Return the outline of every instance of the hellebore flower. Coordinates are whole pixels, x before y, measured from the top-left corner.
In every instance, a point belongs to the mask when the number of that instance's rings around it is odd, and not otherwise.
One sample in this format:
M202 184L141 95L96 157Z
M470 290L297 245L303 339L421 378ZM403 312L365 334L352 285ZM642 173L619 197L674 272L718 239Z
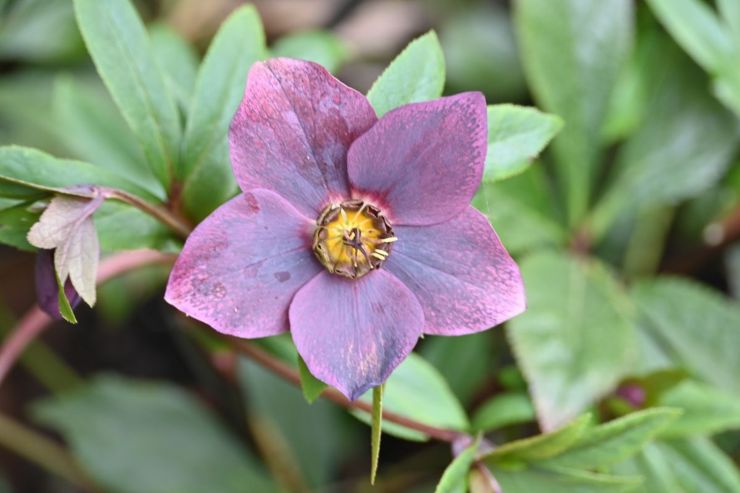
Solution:
M520 272L484 216L469 205L481 181L487 144L486 102L480 93L470 93L402 106L378 119L368 100L314 63L288 59L275 59L255 64L249 73L244 98L232 122L229 135L232 168L243 193L220 207L193 231L173 269L165 297L169 303L220 332L246 338L270 336L290 330L297 349L312 373L352 399L385 381L395 367L408 355L422 334L461 335L488 329L523 311L525 303Z

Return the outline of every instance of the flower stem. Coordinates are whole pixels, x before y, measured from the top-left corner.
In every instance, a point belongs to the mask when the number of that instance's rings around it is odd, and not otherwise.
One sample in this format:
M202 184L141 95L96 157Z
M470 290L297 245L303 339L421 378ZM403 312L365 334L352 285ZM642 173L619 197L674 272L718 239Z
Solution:
M5 339L0 349L0 385L25 348L54 321L36 305L29 310ZM133 250L110 256L102 261L98 273L97 284L101 284L110 279L124 273L142 266L160 263L168 263L174 261L174 255L166 254L152 250Z
M99 187L105 198L115 199L124 202L137 208L158 220L167 226L181 237L186 238L192 230L192 227L179 217L166 208L152 204L137 196L129 193L122 190L104 187Z
M224 336L235 350L251 359L280 377L296 386L300 387L300 376L297 370L254 345L239 339ZM434 427L384 409L382 415L385 420L422 433L437 440L451 443L465 434L455 430ZM336 389L328 388L322 392L321 396L349 410L359 410L372 415L373 409L372 404L360 400L350 401Z
M100 491L88 477L66 450L49 439L5 415L0 414L0 444L8 449L51 472L63 478L85 491Z

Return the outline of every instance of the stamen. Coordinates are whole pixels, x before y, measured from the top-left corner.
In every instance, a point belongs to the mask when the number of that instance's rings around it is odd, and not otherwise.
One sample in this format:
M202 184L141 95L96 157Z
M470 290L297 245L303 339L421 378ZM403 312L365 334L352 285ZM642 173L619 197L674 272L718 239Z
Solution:
M398 238L393 236L391 237L385 238L378 240L378 242L383 243L392 243L398 240Z

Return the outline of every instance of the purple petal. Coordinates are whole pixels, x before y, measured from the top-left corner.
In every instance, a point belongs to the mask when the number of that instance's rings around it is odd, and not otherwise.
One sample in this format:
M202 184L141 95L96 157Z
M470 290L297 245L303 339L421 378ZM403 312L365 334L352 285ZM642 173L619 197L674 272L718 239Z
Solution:
M406 284L423 305L426 324L423 332L430 334L445 335L459 335L482 331L503 322L525 310L525 299L524 288L518 267L503 246L485 216L469 206L463 213L446 222L430 226L403 226L393 228L398 239L384 266Z
M37 252L35 267L35 282L37 298L37 302L42 310L54 319L58 320L62 319L59 306L59 301L58 297L59 291L54 266L54 250L41 249ZM80 302L81 298L73 286L69 278L64 284L65 293L70 305L74 309Z
M288 202L276 194L266 190L255 190L238 196L223 205L203 221L188 238L169 278L165 299L186 314L208 324L220 332L247 338L269 336L288 330L288 307L295 292L322 269L312 254L311 247L312 222L293 208Z
M368 198L381 207L385 206L393 224L422 225L439 223L457 215L468 206L481 180L487 148L487 116L485 98L479 93L465 93L432 101L406 105L388 113L351 146L348 157L348 172L354 196Z
M345 199L350 197L346 169L346 155L350 144L376 122L375 113L365 96L337 80L318 64L283 58L278 58L263 62L255 63L249 73L244 98L231 124L229 139L234 173L240 186L245 192L255 188L269 189L279 194L309 217L315 217L330 200Z
M335 387L351 400L356 399L367 390L384 382L395 367L399 365L411 351L419 338L424 322L421 306L411 291L392 275L380 269L354 281L324 272L305 285L296 295L290 307L291 332L298 351L313 374L321 380Z

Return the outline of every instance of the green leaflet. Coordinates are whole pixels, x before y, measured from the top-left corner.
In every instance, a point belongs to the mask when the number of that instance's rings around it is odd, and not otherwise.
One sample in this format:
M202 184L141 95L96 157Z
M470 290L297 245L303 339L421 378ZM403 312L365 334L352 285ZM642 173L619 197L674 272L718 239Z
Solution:
M396 107L406 104L434 99L441 96L444 84L445 74L444 56L436 34L431 31L426 34L412 41L391 63L374 83L368 92L367 96L379 117Z

